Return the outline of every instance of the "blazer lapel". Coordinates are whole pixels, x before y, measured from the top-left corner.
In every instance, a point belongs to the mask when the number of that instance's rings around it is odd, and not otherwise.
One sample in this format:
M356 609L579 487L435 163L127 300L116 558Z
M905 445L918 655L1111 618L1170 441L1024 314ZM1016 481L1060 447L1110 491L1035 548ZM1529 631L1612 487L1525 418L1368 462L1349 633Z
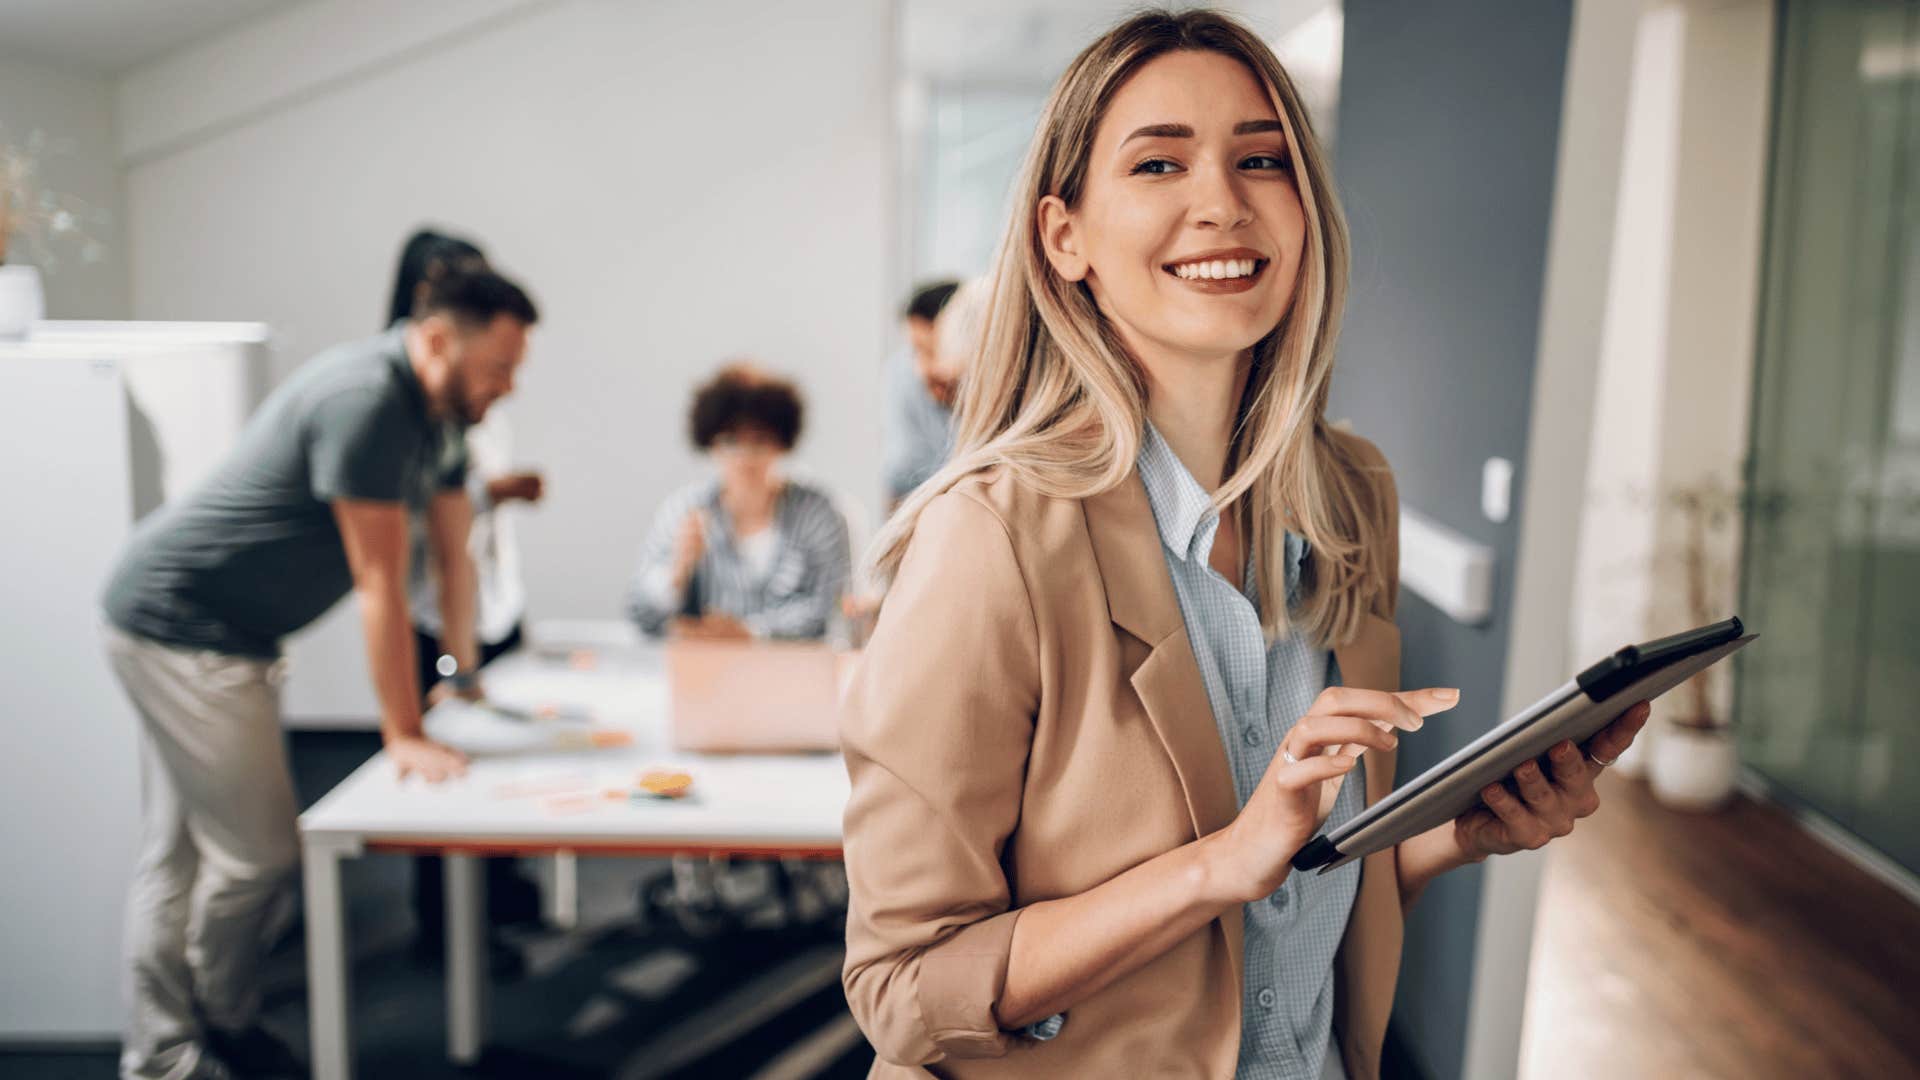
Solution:
M1152 650L1131 676L1131 682L1176 770L1197 836L1205 836L1231 823L1238 809L1231 771L1180 611L1151 509L1142 482L1135 472L1117 487L1083 500L1085 517L1107 597L1112 622Z

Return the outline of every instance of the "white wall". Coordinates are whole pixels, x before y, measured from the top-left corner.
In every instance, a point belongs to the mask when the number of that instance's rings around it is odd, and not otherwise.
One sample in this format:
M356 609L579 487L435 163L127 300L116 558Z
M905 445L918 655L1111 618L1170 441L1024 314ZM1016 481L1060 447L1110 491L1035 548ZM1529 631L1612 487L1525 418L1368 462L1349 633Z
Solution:
M1583 657L1682 629L1702 618L1688 609L1691 518L1671 501L1680 491L1714 495L1730 508L1747 452L1766 178L1773 47L1771 5L1760 0L1670 1L1650 5L1639 29L1620 208L1616 218L1613 279L1604 328L1573 633ZM1738 591L1739 515L1702 528L1700 546L1711 619L1733 613ZM1730 667L1708 682L1712 702L1724 718L1731 703ZM1692 707L1691 695L1674 693L1654 703L1660 721Z
M67 244L56 248L57 266L43 274L49 317L71 319L125 319L128 311L127 255L123 239L124 205L116 147L113 87L109 80L65 73L28 63L0 61L0 141L21 144L35 130L44 131L49 139L70 145L70 152L44 154L40 162L40 175L47 190L85 201L89 207L105 210L112 218L105 224L89 228L92 237L103 245L104 255L96 262L84 262L79 251ZM26 264L39 262L22 242L8 252L9 261Z
M642 530L658 499L699 469L683 435L688 391L723 358L750 354L801 379L811 407L798 459L872 508L878 506L880 372L894 298L887 291L892 45L887 0L793 6L747 0L437 4L438 26L409 25L410 53L346 31L367 18L362 0L322 0L135 73L123 82L134 312L141 319L259 319L274 327L282 375L321 347L377 330L401 238L428 221L475 237L535 294L545 316L510 408L520 458L549 472L548 501L519 530L534 616L615 616ZM317 38L335 43L330 65L291 84L271 80L275 56L293 65ZM205 81L231 63L237 73L227 95L207 94ZM134 117L170 117L163 133Z

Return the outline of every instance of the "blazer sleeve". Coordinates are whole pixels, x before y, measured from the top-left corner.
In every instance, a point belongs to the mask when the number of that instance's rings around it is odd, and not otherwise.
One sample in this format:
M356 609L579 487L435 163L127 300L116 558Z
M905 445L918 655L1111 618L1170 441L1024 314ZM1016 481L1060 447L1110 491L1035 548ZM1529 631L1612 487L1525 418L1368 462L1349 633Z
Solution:
M998 1028L993 1008L1003 992L1015 920L1001 854L1018 821L1039 692L1039 645L1031 598L1004 523L986 504L964 489L943 494L926 506L886 601L842 714L842 748L852 786L844 824L844 852L850 890L844 987L851 1011L880 1056L900 1065L925 1065L946 1058L1000 1057L1018 1036Z

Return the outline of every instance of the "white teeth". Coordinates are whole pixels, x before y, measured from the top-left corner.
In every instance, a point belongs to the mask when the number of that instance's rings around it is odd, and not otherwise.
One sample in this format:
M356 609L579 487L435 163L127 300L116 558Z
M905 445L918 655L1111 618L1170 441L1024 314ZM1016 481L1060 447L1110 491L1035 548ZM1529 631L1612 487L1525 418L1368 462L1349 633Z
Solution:
M1211 260L1179 264L1173 267L1174 274L1184 280L1222 280L1250 276L1255 272L1257 260L1247 259L1232 260Z

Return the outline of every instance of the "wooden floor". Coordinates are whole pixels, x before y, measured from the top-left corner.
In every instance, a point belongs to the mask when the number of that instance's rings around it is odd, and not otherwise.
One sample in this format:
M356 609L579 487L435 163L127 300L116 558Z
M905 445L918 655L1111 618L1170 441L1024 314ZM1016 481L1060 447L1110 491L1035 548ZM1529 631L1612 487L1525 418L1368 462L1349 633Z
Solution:
M1520 1075L1528 1080L1700 1077L1729 1078L1920 1077L1920 907L1807 836L1781 809L1742 798L1718 815L1690 815L1667 810L1653 800L1644 783L1609 775L1602 779L1603 810L1556 845L1547 865L1534 949Z

